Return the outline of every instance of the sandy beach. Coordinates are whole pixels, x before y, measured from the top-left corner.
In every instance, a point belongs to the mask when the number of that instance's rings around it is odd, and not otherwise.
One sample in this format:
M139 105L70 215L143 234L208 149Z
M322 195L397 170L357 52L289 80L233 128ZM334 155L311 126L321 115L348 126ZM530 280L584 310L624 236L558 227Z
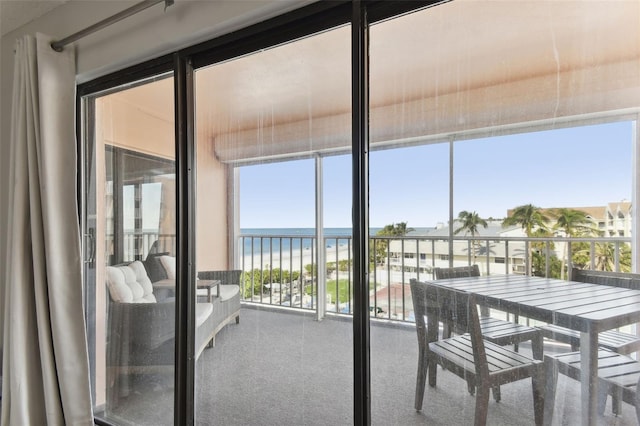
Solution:
M317 257L317 253L308 248L298 249L291 251L287 250L283 250L281 258L279 250L272 253L267 252L261 255L259 254L244 256L243 261L239 267L246 271L259 268L266 269L269 267L276 268L280 268L285 270L298 271L304 270L305 266L316 262L315 258L312 262L312 252L314 257ZM343 260L348 260L350 257L350 248L346 245L341 245L337 247L327 247L325 253L327 263Z

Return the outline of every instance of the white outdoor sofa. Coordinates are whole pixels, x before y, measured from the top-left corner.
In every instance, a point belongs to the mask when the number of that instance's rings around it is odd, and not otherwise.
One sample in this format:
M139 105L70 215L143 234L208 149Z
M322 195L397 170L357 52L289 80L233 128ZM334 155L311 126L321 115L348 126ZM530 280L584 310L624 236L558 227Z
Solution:
M159 367L170 367L174 366L175 342L175 297L168 296L158 301L154 293L154 287L142 262L136 261L126 265L108 266L106 272L109 297L108 312L107 354L108 386L111 403L117 403L122 385L119 381L120 375L130 373L143 373L157 371ZM234 318L239 323L240 298L237 273L236 283L222 281L218 292L214 292L211 301L199 297L196 306L196 334L195 355L197 359L208 344L213 345L216 334ZM218 274L228 280L236 276L235 271L209 271L201 273L205 276L213 276Z

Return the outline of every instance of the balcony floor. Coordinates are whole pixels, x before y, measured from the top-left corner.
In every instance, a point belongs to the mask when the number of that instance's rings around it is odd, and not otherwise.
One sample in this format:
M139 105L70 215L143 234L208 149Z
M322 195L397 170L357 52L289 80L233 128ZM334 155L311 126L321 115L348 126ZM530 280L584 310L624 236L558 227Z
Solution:
M343 319L328 318L318 323L311 315L250 308L242 308L240 325L230 324L218 334L215 347L204 350L197 364L197 425L352 425L353 388L351 322ZM371 328L371 399L372 425L464 425L473 423L474 399L466 390L466 383L451 373L438 371L438 387L426 389L423 411L418 414L413 407L417 361L417 344L415 330L412 326L374 324ZM133 391L125 404L120 407L120 413L135 420L135 424L172 424L172 375L167 377L132 381ZM487 423L493 425L533 425L532 393L530 379L502 386L502 400L499 404L491 399ZM558 384L554 425L579 425L579 383L560 375ZM636 425L635 410L627 404L623 404L623 414L617 418L612 414L609 400L605 414L597 420L600 425Z

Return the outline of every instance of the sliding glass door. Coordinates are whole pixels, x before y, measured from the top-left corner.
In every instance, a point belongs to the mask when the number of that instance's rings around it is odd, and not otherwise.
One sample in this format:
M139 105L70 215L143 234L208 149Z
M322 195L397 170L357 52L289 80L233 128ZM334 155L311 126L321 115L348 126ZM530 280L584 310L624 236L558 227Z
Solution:
M173 106L173 79L168 77L149 83L129 85L102 95L83 98L83 109L87 118L84 150L84 209L85 283L89 346L96 415L119 424L173 424L175 325L175 276L170 275L172 260L176 257L175 235L176 179Z
M117 424L168 424L193 421L199 424L353 424L362 418L378 425L445 421L464 424L473 422L474 405L467 383L440 369L437 388L427 387L422 411L416 415L414 404L419 353L410 280L435 280L435 268L477 265L481 275L533 275L566 280L573 268L638 271L639 241L632 231L637 222L638 90L637 6L632 2L506 2L449 2L413 11L427 2L315 2L307 8L175 53L152 80L96 92L83 99L86 141L83 146L85 279L92 373L97 415ZM490 423L529 424L534 422L530 383L525 382L504 387L501 404L490 404ZM580 414L581 383L564 378L558 384L556 420L576 419ZM523 315L494 308L488 313L502 320L537 326ZM359 5L369 23L354 31L348 23L356 9ZM569 346L547 341L544 349L568 352ZM520 355L534 355L529 342L518 346ZM544 220L534 223L522 215L528 209ZM161 74L176 66L175 77Z
M333 158L350 158L350 112L349 27L339 27L198 69L195 73L196 226L191 236L196 241L197 311L210 308L215 318L214 328L207 328L206 322L196 328L196 419L200 424L277 424L352 423L352 342L349 312L353 309L350 293L351 228L349 170ZM333 193L336 178L342 179L343 188ZM334 316L340 316L346 321L336 321Z
M425 338L414 326L417 321L410 281L435 281L438 268L477 266L481 276L526 275L568 280L573 268L625 272L637 267L637 244L632 239L634 184L637 179L637 101L613 87L631 78L637 83L637 67L620 54L629 47L628 32L637 35L637 19L626 16L639 10L629 3L575 2L450 2L373 24L370 28L369 189L372 259L370 276L376 289L369 299L378 316L371 324L372 420L379 424L424 422L473 423L475 402L467 390L467 384L450 371L438 368L437 383L430 365L429 384L424 384L427 366L419 361L419 347L425 348ZM488 424L534 424L531 382L503 389L500 404L489 403ZM555 420L577 419L587 394L579 381L562 379L558 383ZM484 321L518 321L523 325L543 325L520 312L487 308ZM549 354L572 350L568 345L546 339L544 351ZM530 341L515 346L521 355L535 356ZM508 302L523 297L516 288L501 297ZM636 422L632 407L624 407L629 422ZM390 332L380 318L399 326ZM420 414L410 410L416 400ZM608 406L603 416L613 417ZM611 111L604 104L617 104ZM598 295L585 294L586 301Z

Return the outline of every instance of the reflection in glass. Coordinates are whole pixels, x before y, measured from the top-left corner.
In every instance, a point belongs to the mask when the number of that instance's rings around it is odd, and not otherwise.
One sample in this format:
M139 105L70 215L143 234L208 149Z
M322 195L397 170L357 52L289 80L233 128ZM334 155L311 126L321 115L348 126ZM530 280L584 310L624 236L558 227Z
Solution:
M94 130L88 139L94 142L88 151L95 154L86 160L87 213L85 227L91 238L91 257L85 261L85 287L89 296L87 310L96 414L117 424L172 424L175 339L175 176L172 79L165 79L84 101L95 110L95 121L87 127ZM150 104L149 99L166 96L167 103Z
M346 317L353 309L351 301L351 195L350 174L345 177L344 162L332 163L333 158L350 158L350 112L349 29L344 26L196 71L197 153L196 265L200 281L220 279L220 297L213 296L213 308L223 312L213 348L206 349L198 356L196 380L198 421L225 424L350 424L352 416L352 333L349 321L336 321L336 316ZM341 188L345 196L334 198L326 183L342 175ZM239 309L239 325L232 320Z
M384 288L376 291L373 303L391 312L388 319L412 324L415 320L409 280L434 280L434 268L477 265L482 276L531 275L567 280L572 267L630 272L634 255L628 218L631 213L635 116L626 116L627 108L638 108L633 93L638 84L638 3L564 2L524 2L450 2L371 25L370 34L370 201L374 254L372 275ZM415 414L396 407L412 402L418 359L415 329L398 329L391 338L372 325L372 382L388 384L392 375L405 386L372 388L372 417L374 422L389 423L390 413L398 425L415 421ZM448 423L467 424L473 422L474 400L468 397L465 382L438 370L437 388L427 386L421 420L446 419ZM526 392L503 390L500 407L510 407L502 413L489 403L489 423L534 423L529 384ZM571 381L556 400L555 420L580 418L580 382ZM532 227L516 213L529 204L547 220ZM492 309L491 317L535 325L539 324L519 313ZM545 343L545 351L569 351L570 346L551 340ZM518 348L521 354L532 355L531 344L522 342ZM581 217L585 221L567 226L568 217ZM630 420L634 421L633 407L626 407ZM384 363L390 358L407 362ZM598 261L603 254L613 261Z

